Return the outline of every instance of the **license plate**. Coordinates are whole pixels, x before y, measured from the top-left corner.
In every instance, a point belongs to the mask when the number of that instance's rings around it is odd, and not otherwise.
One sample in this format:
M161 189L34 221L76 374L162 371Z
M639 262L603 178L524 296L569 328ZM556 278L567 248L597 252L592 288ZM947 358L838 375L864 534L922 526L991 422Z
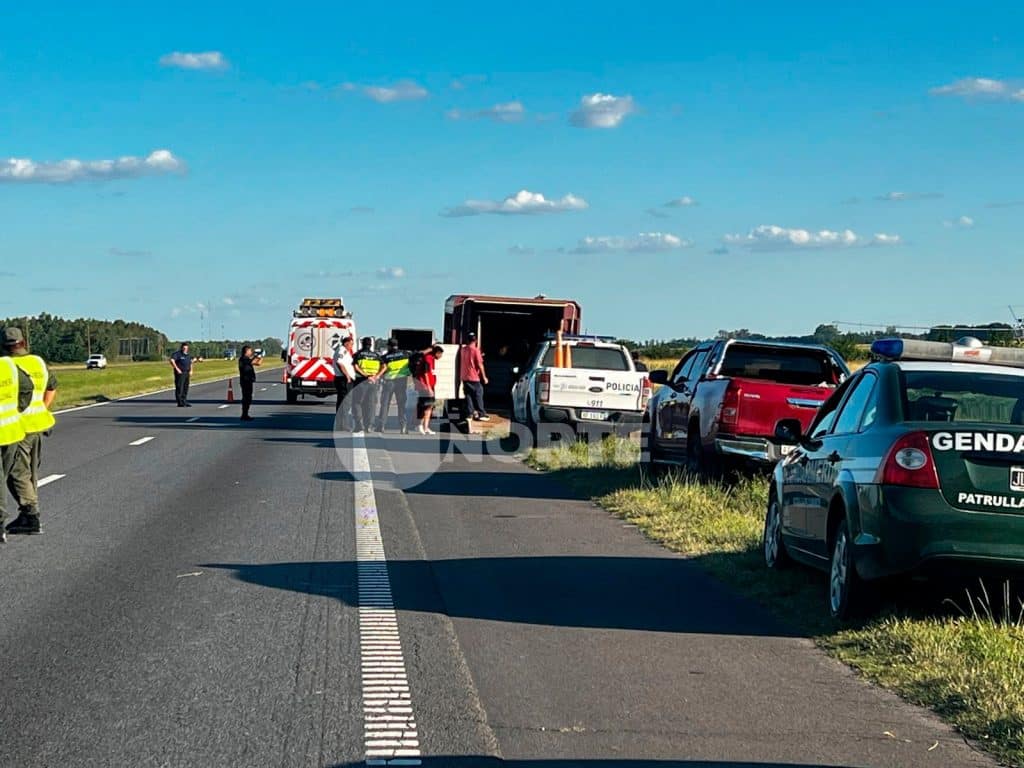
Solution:
M1010 490L1020 492L1024 492L1024 467L1015 466L1010 468Z
M588 420L606 420L608 416L607 412L582 410L580 413L580 418Z

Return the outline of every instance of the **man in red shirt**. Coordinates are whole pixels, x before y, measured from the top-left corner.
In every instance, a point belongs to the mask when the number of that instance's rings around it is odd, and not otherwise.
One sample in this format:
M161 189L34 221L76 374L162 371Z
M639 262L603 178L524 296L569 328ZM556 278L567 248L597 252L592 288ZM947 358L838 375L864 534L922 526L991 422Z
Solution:
M435 393L436 381L435 367L437 359L443 355L443 348L438 344L423 353L414 372L415 386L418 394L417 407L417 417L420 422L418 429L419 434L435 434L430 428L430 421L435 404L436 397Z
M484 404L484 387L488 382L484 365L482 353L479 349L476 334L471 332L466 335L466 342L461 349L459 358L460 368L460 377L466 396L466 415L476 420L483 421L489 421Z

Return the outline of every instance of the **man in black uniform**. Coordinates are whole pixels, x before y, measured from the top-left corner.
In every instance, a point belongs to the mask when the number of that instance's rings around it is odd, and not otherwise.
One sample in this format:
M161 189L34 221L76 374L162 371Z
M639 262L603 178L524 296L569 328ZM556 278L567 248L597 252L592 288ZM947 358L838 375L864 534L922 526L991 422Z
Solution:
M381 387L381 402L375 431L383 432L386 425L390 403L393 397L397 406L400 431L405 435L408 431L408 416L407 411L408 383L410 375L409 353L399 349L398 339L392 338L388 341L388 350L382 357L384 372Z
M174 371L175 394L178 407L191 407L187 400L191 372L193 361L189 351L189 344L186 342L181 344L179 350L170 356L170 363Z
M373 425L377 402L378 383L384 371L382 358L373 348L373 339L365 336L361 341L361 348L353 357L353 362L356 373L356 378L352 394L354 432L361 432Z
M262 358L254 356L253 346L244 345L239 360L239 378L242 397L242 409L241 420L246 421L253 420L249 413L253 398L253 391L256 378L254 367L262 364Z

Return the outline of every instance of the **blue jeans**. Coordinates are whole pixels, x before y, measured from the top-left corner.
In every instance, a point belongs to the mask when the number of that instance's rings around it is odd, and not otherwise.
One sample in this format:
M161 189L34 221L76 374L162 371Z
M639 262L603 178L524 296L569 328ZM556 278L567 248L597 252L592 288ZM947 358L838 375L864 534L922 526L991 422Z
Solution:
M479 381L463 381L463 386L466 397L467 411L467 417L471 417L475 414L482 417L487 415L484 403L484 392L482 383Z

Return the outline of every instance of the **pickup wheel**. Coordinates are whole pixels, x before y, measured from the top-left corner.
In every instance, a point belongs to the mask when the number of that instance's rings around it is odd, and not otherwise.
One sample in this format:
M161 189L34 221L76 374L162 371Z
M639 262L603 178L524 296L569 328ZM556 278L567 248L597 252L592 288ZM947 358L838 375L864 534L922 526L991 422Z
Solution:
M647 470L652 477L657 477L665 473L665 466L663 462L663 457L657 445L655 434L654 423L650 421L645 424L643 432L641 463L643 467Z
M703 447L699 431L699 424L694 423L689 426L687 434L687 471L691 476L701 479L715 479L718 475L718 463L714 454L707 452Z

